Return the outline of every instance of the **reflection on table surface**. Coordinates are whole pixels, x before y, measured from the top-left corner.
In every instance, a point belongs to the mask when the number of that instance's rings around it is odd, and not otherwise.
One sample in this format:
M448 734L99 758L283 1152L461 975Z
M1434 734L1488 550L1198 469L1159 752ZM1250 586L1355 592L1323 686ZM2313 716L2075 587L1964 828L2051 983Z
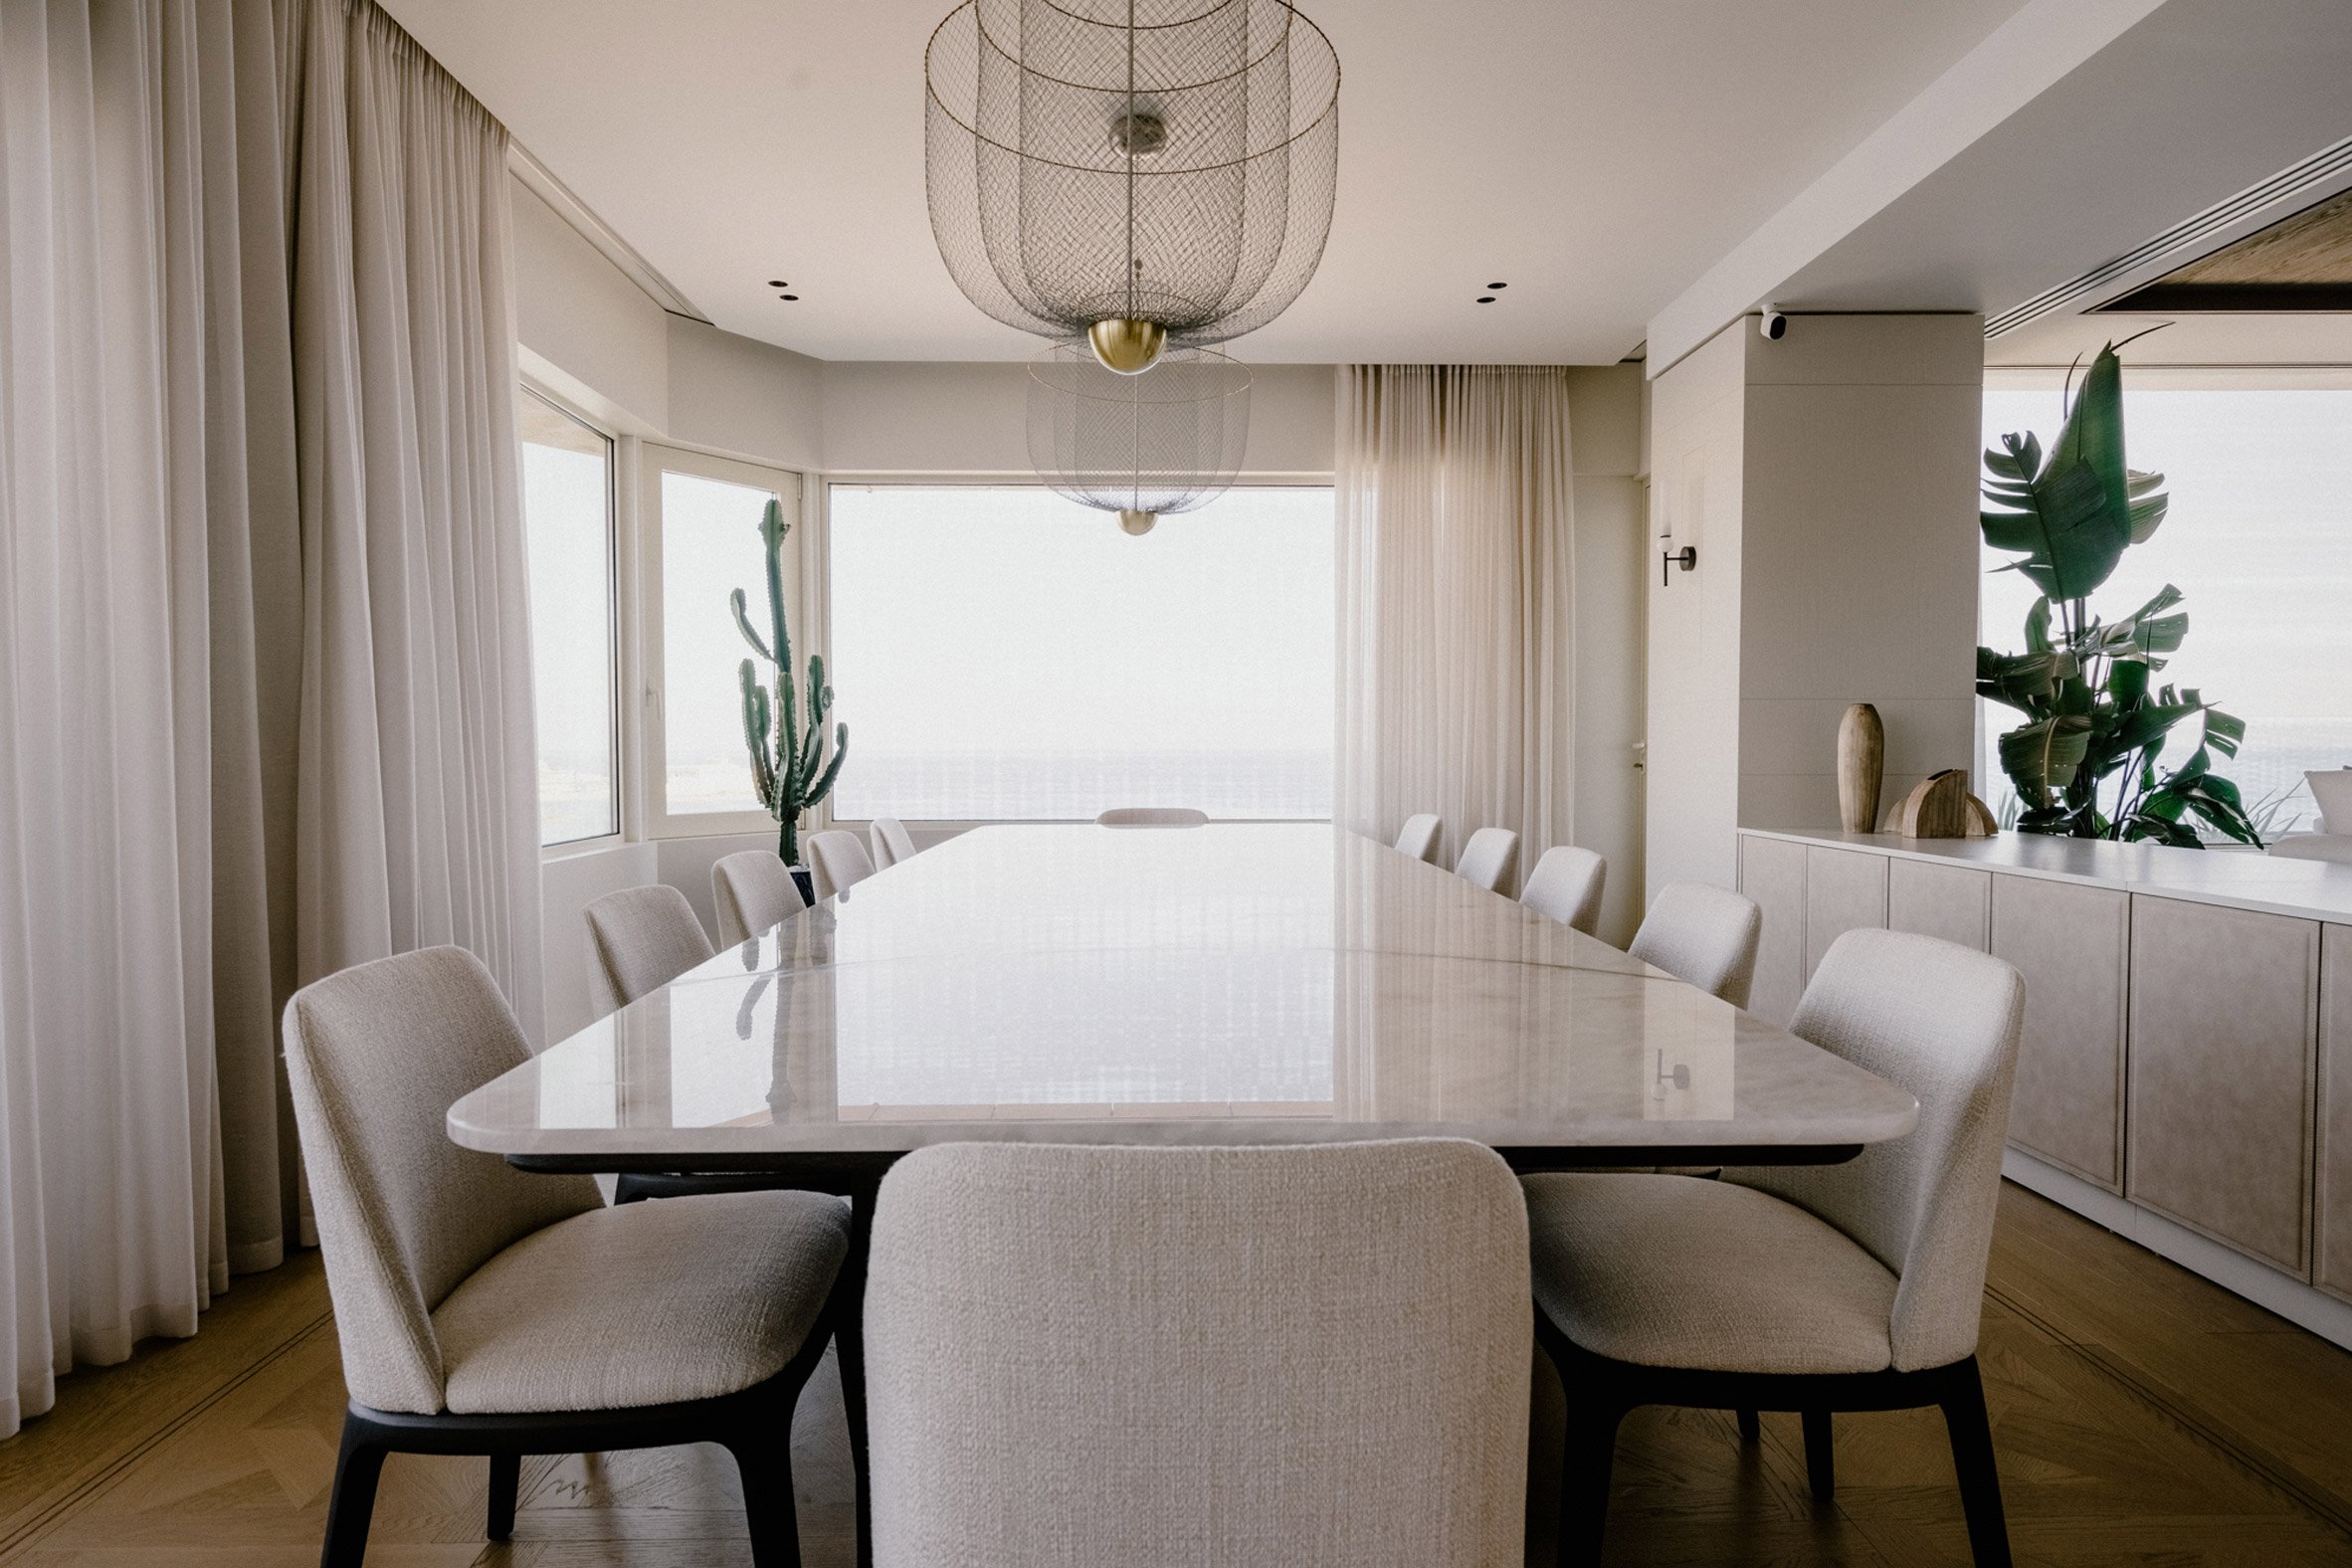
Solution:
M1908 1130L1916 1108L1902 1091L1601 943L1366 839L1319 825L1216 825L1205 829L988 828L951 840L713 959L460 1102L450 1120L459 1141L497 1152L650 1155L798 1150L888 1150L965 1136L1235 1142L1451 1133L1507 1145L1659 1147L1869 1142Z

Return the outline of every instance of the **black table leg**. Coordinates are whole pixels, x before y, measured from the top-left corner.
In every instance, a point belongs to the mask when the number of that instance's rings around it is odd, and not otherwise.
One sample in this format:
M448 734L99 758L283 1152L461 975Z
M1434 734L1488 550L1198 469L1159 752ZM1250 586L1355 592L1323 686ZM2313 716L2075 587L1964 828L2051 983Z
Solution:
M853 1459L858 1568L872 1568L873 1532L863 1332L863 1307L878 1182L864 1182L849 1193L852 1211L848 1253L843 1265L840 1286L844 1309L836 1327L836 1346L845 1413Z

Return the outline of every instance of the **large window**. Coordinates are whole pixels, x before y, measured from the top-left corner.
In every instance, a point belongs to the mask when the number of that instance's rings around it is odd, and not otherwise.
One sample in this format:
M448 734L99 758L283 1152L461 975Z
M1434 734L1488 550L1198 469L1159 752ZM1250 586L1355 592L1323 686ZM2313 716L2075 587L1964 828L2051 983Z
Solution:
M2191 687L2248 723L2243 750L2220 769L2237 781L2267 837L2315 823L2303 771L2352 765L2352 390L2127 390L2124 421L2131 464L2167 475L2172 509L2153 539L2133 548L2092 602L2111 616L2126 613L2170 582L2183 590L2190 626L2186 644L2158 679ZM2061 420L2058 392L1993 390L1986 395L1987 446L2003 432L2035 430L2049 446ZM2035 592L2018 573L1993 572L1981 594L1983 642L2000 650L2022 648L2022 624ZM1990 744L2018 720L2007 707L1986 706L1980 776L1996 796L2009 793ZM2182 725L2166 760L2177 764L2196 743L2197 725ZM1988 569L2010 559L1988 551Z
M767 819L752 789L742 712L738 668L750 653L728 607L732 591L743 589L750 622L766 637L769 610L759 521L770 500L779 502L792 529L785 550L785 586L798 680L805 682L807 656L816 646L800 602L799 479L791 473L651 446L646 449L649 511L655 522L659 625L653 631L660 663L658 743L652 760L655 832L715 833L757 827ZM762 664L759 680L772 673Z
M541 844L553 845L612 835L619 832L614 655L613 440L525 388L518 409L534 663Z
M1328 488L1238 489L1199 511L1167 518L1145 537L1127 537L1111 518L1035 488L836 486L830 491L830 637L840 716L850 722L853 746L831 807L840 818L1073 820L1123 805L1185 805L1225 818L1326 819L1331 805L1334 642L1333 503Z

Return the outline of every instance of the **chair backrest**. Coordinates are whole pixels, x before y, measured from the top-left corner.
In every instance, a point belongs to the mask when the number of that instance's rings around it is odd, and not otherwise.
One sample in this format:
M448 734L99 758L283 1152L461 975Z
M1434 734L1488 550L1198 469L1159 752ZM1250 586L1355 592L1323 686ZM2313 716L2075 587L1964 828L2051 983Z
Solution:
M1742 1169L1726 1176L1797 1203L1845 1232L1899 1276L1890 1322L1893 1366L1914 1371L1962 1360L1976 1346L2019 1042L2025 982L2008 963L1965 947L1918 935L1863 928L1834 941L1799 1003L1792 1032L1906 1089L1920 1104L1918 1124L1907 1137L1867 1147L1852 1161L1836 1166Z
M900 820L893 817L878 817L871 820L869 832L873 858L878 869L884 869L911 859L916 851L910 836Z
M1096 824L1104 826L1129 827L1196 827L1206 825L1210 819L1205 812L1190 808L1156 807L1106 809L1097 815Z
M290 1089L324 1259L348 1391L362 1405L395 1412L432 1413L443 1409L444 1370L429 1314L487 1259L524 1235L602 1204L593 1177L530 1175L451 1141L444 1119L452 1102L528 1058L527 1046L489 972L471 954L454 947L437 947L365 964L315 982L294 994L283 1019Z
M776 852L762 849L737 852L718 859L710 870L721 947L734 946L767 931L807 906L797 883Z
M1520 901L1548 917L1591 936L1597 929L1608 865L1600 854L1575 846L1555 846L1545 852L1528 875L1520 894Z
M1465 845L1456 867L1459 876L1487 890L1496 890L1507 881L1515 865L1518 839L1515 832L1499 828L1483 828L1473 832Z
M1629 953L1742 1009L1748 1005L1758 950L1762 920L1761 908L1743 895L1707 884L1678 882L1662 888L1638 930Z
M1394 845L1396 850L1426 863L1434 862L1442 831L1442 822L1438 814L1420 813L1408 817L1403 824Z
M1531 1319L1523 1201L1501 1160L1487 1148L1448 1139L1310 1147L1171 1148L965 1144L920 1149L891 1168L877 1202L865 1317L877 1568L954 1563L973 1568L1249 1563L1300 1568L1415 1568L1521 1563Z
M808 851L820 899L837 895L875 874L876 868L860 836L847 830L834 829L812 834L808 841Z
M595 956L602 1001L607 1011L632 1003L713 955L715 949L683 892L673 886L659 883L615 891L590 902L583 911Z

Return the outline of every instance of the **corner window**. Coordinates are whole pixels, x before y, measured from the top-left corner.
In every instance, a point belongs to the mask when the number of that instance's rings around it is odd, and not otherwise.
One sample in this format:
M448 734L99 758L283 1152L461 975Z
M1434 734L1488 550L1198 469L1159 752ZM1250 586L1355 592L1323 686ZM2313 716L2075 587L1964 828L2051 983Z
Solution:
M541 845L550 847L619 833L618 720L615 696L614 442L605 435L526 387L517 401L534 672Z

